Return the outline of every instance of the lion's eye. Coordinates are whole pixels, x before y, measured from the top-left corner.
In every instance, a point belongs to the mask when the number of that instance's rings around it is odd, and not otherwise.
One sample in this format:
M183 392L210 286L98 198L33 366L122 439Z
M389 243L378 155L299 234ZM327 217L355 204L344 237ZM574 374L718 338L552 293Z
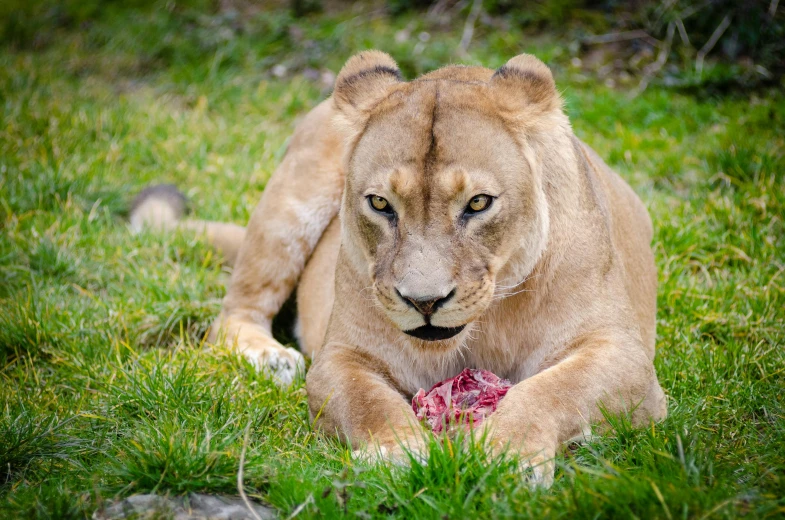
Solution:
M477 195L471 199L466 209L466 213L470 214L474 213L478 213L487 209L490 205L492 200L490 196L486 195Z
M375 195L372 195L368 197L371 207L375 210L382 213L387 214L392 214L393 212L391 207L387 200L379 196Z

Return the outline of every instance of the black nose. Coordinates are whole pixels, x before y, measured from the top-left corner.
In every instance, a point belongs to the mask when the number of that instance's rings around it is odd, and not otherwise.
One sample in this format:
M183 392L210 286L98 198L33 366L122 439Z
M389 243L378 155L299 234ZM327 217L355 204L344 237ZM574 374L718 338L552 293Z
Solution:
M447 296L434 298L429 297L421 298L409 297L402 295L396 288L396 291L401 298L411 306L413 307L424 316L428 317L434 313L455 295L455 290L453 289Z

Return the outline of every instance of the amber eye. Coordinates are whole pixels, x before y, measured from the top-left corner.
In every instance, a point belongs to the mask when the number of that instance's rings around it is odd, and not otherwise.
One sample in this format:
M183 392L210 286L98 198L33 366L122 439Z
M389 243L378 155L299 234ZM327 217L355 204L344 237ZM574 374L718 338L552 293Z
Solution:
M471 199L465 212L469 214L476 213L483 211L489 207L491 203L491 197L487 195L477 195Z
M377 195L372 195L368 197L371 207L375 210L382 213L388 214L392 214L392 209L390 205L387 200Z

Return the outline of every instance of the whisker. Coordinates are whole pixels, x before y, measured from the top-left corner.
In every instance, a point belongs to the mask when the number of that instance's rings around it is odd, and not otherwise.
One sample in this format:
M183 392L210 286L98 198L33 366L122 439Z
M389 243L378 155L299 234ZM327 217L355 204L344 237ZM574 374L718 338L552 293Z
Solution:
M535 274L530 273L527 275L517 283L507 286L497 285L495 288L505 290L514 288L532 279L543 275L541 273Z
M537 292L536 290L528 289L522 289L517 291L509 293L502 293L496 294L492 297L491 301L498 301L521 293L528 292Z

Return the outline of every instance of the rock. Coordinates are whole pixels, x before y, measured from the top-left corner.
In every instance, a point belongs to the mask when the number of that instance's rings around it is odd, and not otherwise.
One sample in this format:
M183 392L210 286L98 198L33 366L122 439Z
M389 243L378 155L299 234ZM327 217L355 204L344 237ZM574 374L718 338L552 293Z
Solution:
M94 513L93 520L149 519L168 518L175 520L256 520L240 497L235 497L199 494L194 494L182 497L170 497L151 494L134 495L106 507ZM252 506L258 517L266 520L276 518L276 510L251 501Z
M280 78L284 77L287 73L288 69L285 65L281 64L276 64L276 65L272 67L271 72L275 77Z
M323 88L329 89L333 88L336 78L336 74L332 71L328 69L323 69L320 77L321 83Z
M309 67L304 69L302 73L305 78L312 81L316 81L320 79L320 73L318 70Z

